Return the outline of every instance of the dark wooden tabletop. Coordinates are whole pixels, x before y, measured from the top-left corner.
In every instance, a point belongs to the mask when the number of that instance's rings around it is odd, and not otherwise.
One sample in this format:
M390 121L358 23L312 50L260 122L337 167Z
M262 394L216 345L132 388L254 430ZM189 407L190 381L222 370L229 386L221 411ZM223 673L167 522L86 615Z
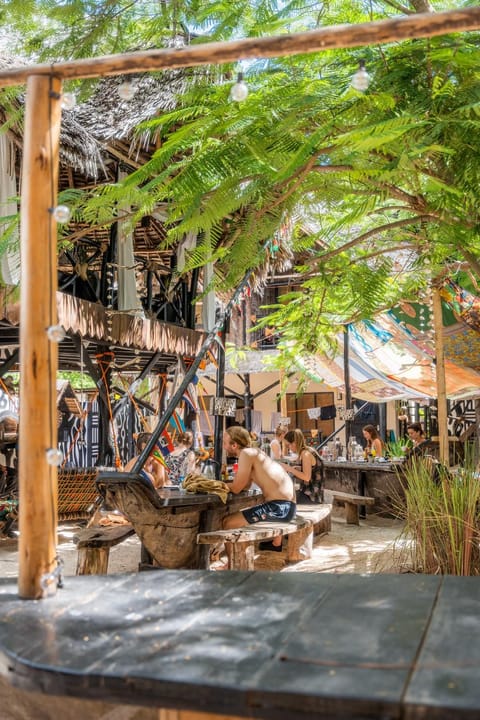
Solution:
M373 462L359 461L323 461L324 467L334 468L359 470L363 471L374 470L378 470L388 472L396 472L399 468L400 470L403 462L379 461L377 460Z
M156 491L162 505L172 507L178 507L196 505L223 505L219 496L213 493L191 493L179 488L174 488L169 487L163 488ZM246 491L236 495L231 492L227 497L227 503L232 501L238 497L242 499L253 497L258 497L259 501L262 496L260 491Z
M69 577L55 597L36 602L18 600L15 580L0 580L0 669L14 685L47 693L146 705L279 720L397 718L404 720L447 720L480 718L480 586L477 578L377 574L369 576L299 573L160 571L145 574Z

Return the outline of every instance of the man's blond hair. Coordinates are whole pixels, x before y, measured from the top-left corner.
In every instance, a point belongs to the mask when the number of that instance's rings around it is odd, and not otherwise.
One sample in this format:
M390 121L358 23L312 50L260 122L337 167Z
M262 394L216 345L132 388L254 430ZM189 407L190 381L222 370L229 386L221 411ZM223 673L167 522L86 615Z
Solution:
M227 428L225 432L230 436L231 441L236 443L242 448L250 447L252 442L251 437L249 431L244 428L240 426L232 426Z

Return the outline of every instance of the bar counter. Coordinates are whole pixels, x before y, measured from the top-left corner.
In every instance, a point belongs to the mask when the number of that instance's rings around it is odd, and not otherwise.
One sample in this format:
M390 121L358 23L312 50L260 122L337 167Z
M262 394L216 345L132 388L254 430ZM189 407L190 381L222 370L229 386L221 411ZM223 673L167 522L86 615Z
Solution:
M349 493L374 497L376 501L374 505L367 508L367 512L375 514L397 515L395 509L404 497L402 482L402 474L403 462L380 462L324 461L325 490L335 490Z

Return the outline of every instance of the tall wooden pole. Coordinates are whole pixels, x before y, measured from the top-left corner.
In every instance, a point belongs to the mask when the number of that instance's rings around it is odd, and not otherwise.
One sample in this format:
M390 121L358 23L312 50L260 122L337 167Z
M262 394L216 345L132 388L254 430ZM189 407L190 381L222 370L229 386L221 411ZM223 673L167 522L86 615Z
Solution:
M439 437L440 459L448 468L449 464L448 427L447 401L444 354L443 323L441 299L438 287L432 286L433 314L433 319L435 343L436 369L437 400L438 412L438 427Z
M349 452L350 446L351 429L352 423L349 412L352 406L352 399L350 379L350 359L349 336L349 330L348 325L344 325L343 328L344 350L344 374L345 396L345 408L346 412L345 423L345 457L348 457L347 453Z
M57 324L56 297L57 271L56 223L51 210L55 207L58 179L58 160L61 108L60 102L61 82L57 77L32 76L28 79L27 88L22 176L21 229L20 400L19 457L19 597L31 599L44 597L56 591L57 468L47 462L47 450L57 448L56 397L57 345L48 339L47 329Z

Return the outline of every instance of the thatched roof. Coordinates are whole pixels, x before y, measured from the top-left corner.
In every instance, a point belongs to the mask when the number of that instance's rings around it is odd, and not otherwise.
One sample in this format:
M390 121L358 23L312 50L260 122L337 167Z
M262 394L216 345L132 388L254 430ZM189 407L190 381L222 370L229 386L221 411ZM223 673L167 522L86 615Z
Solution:
M71 116L65 114L62 118L60 133L60 162L79 171L88 177L97 177L104 169L104 161L102 157L102 149L101 145L86 128L82 126ZM0 120L9 126L8 134L19 149L23 147L23 132L24 126L22 113L18 119L12 123L8 103L0 104ZM9 94L11 106L14 110L22 108L25 102L25 94L10 90ZM0 58L0 69L23 65L24 61L3 54Z
M100 142L101 142L108 153L108 144L114 141L127 141L132 154L135 149L143 148L148 150L149 146L155 139L152 131L147 128L137 133L136 130L141 123L156 117L175 108L177 95L186 89L186 76L184 70L172 70L157 74L110 77L101 80L92 94L85 102L79 104L65 114L73 119ZM122 99L119 94L119 88L128 79L135 87L135 95L129 100Z
M156 148L156 129L145 126L138 130L139 126L175 108L178 94L184 91L189 80L186 70L170 70L165 72L103 78L97 84L91 95L71 109L63 109L60 142L60 188L85 186L93 181L116 180L116 169L119 162L127 171L140 166L149 159ZM135 228L135 255L158 268L165 267L168 275L170 256L175 249L159 250L165 236L163 224L153 216ZM261 292L272 272L281 273L291 268L293 258L287 242L280 242L275 253L265 252L264 260L252 275L249 283L254 291ZM93 247L109 243L109 227L92 228L79 224L75 233L80 244L84 240ZM133 82L136 88L134 96L129 100L122 99L118 92L119 86L127 80ZM10 130L20 151L23 144L23 120L21 117ZM20 59L0 57L0 68L24 64ZM20 109L24 102L24 95L19 95L14 102ZM72 269L61 261L59 265L67 271ZM0 105L0 119L3 110Z

